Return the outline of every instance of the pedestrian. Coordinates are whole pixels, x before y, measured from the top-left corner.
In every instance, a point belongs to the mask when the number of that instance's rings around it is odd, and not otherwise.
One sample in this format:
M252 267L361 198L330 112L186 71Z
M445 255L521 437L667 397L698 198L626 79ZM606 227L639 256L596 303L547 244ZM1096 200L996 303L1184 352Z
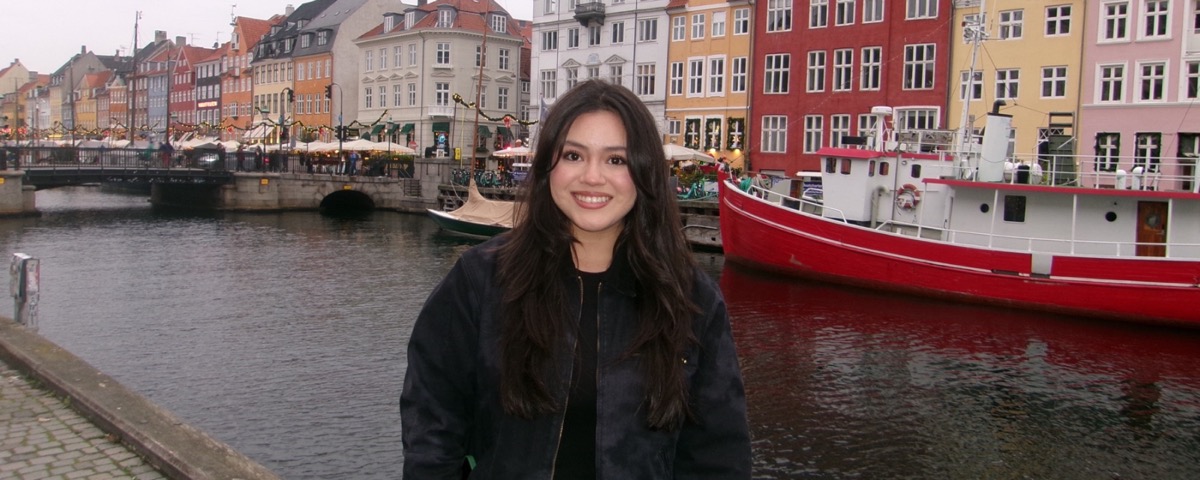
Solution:
M255 162L254 171L263 171L264 165L264 153L263 149L261 145L256 147L255 156Z
M246 159L244 145L239 144L236 150L236 171L242 171L245 167L245 163Z
M164 168L170 168L170 161L174 150L172 146L167 142L160 142L159 151L162 162Z
M630 90L605 82L581 82L556 101L544 122L530 173L521 189L515 228L466 251L430 295L415 322L407 350L407 369L400 401L405 478L460 478L463 468L475 467L472 477L567 479L687 478L750 479L751 454L744 390L724 300L714 281L697 267L681 229L678 206L668 187L668 169L653 116Z
M349 155L349 159L347 167L347 175L356 175L358 160L359 162L360 157L357 151L351 151Z

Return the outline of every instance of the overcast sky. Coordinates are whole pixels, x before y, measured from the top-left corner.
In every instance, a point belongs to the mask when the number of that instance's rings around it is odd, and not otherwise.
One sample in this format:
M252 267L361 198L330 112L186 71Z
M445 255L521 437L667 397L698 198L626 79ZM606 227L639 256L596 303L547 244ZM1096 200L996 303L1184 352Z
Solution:
M1 0L0 5L0 69L8 66L18 58L27 69L44 74L53 73L84 46L98 55L112 55L120 51L126 55L132 53L136 12L142 12L138 27L138 43L144 45L153 38L155 30L165 30L170 39L180 36L187 37L189 44L207 47L229 40L231 14L266 19L275 14L282 14L287 5L298 6L306 2L283 0ZM515 19L532 19L532 0L497 0ZM417 0L405 0L405 4L415 4Z

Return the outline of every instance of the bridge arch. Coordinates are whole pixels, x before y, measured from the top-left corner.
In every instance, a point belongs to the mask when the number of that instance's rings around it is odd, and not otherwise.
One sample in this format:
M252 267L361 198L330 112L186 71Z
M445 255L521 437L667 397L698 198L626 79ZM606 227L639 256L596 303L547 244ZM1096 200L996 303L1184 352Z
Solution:
M319 203L318 208L321 211L372 211L377 208L374 200L367 194L361 191L355 190L337 190L324 197Z

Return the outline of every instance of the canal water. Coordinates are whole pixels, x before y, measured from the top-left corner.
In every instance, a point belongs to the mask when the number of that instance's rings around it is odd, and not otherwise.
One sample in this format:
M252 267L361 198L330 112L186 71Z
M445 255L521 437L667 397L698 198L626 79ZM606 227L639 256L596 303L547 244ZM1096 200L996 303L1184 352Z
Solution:
M258 214L189 214L151 210L144 196L105 193L94 187L47 190L36 194L41 217L0 220L0 245L5 253L24 252L43 260L39 332L160 405L289 479L396 479L402 462L398 408L407 335L426 295L462 252L477 242L442 233L424 216L379 212L355 220L308 213ZM1089 322L1071 318L942 303L764 276L725 265L720 254L697 254L702 265L719 280L728 302L747 385L757 478L1200 478L1200 332Z

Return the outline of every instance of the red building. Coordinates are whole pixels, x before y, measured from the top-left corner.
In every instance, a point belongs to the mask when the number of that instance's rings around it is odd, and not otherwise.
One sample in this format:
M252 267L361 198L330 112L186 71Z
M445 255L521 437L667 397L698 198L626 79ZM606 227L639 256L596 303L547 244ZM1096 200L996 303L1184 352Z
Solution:
M755 3L754 67L750 125L753 132L750 143L749 168L762 172L792 175L801 170L819 170L819 159L814 153L823 146L839 146L856 143L857 137L869 136L874 128L868 115L873 106L893 107L895 128L941 128L946 124L950 54L952 6L951 0L766 0Z

